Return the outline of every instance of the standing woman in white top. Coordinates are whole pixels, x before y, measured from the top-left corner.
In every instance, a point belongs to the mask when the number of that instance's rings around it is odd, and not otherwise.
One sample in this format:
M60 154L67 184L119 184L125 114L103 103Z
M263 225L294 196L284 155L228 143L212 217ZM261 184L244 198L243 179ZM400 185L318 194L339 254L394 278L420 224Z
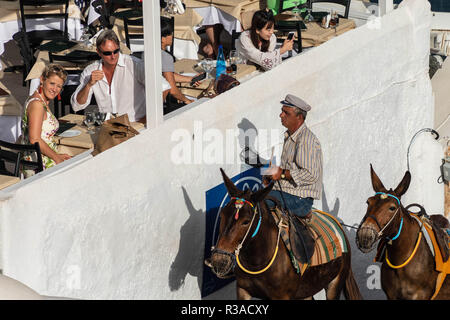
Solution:
M258 10L253 16L250 30L244 31L240 36L239 40L236 44L237 49L244 58L260 66L265 70L269 70L278 65L282 62L281 55L288 51L293 49L294 40L285 40L280 48L276 50L276 37L273 33L275 20L271 10Z
M49 106L49 102L57 97L60 93L67 78L67 74L61 65L54 64L50 64L45 69L40 79L42 85L26 100L22 122L22 134L18 142L24 144L33 144L38 141L41 150L44 170L71 158L68 154L59 154L57 151L57 145L53 138L59 127L59 123L50 110ZM25 178L34 175L33 170L23 170ZM22 159L36 161L31 154L25 154Z

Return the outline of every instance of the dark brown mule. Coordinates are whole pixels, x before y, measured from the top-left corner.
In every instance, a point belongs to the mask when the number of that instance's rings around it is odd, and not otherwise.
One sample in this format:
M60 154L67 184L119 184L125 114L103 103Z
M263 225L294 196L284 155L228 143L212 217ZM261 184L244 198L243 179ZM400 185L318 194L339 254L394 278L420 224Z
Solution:
M297 274L294 270L287 250L281 240L278 242L278 228L264 201L265 196L269 193L273 184L252 194L249 190L243 191L239 190L221 169L226 188L232 200L223 208L220 214L221 221L218 242L212 253L210 261L212 270L218 277L224 278L230 276L234 272L237 282L237 299L249 299L253 297L265 299L305 299L311 297L322 289L326 290L327 299L338 299L343 288L346 299L362 299L351 269L351 252L345 253L340 257L320 266L308 267L303 275ZM241 243L239 255L234 254ZM263 272L256 274L247 273L244 269L253 272ZM347 247L351 248L346 237ZM240 266L234 265L237 260ZM236 206L240 207L238 214ZM251 237L256 231L256 236ZM278 253L276 250L278 244Z
M386 248L388 260L393 267L389 266L385 255L382 256L381 277L382 288L389 299L431 299L434 293L438 274L435 270L434 258L425 240L418 237L421 231L418 221L401 205L400 198L407 190L410 184L411 176L407 170L402 180L395 190L387 190L382 183L371 166L371 173L372 185L376 195L367 199L368 209L357 231L357 245L362 252L369 252L378 240L389 241ZM450 280L448 276L435 299L450 299ZM446 227L443 222L448 224L447 220L440 215L433 215L429 218L434 222L440 223L440 227ZM417 245L417 251L413 252Z

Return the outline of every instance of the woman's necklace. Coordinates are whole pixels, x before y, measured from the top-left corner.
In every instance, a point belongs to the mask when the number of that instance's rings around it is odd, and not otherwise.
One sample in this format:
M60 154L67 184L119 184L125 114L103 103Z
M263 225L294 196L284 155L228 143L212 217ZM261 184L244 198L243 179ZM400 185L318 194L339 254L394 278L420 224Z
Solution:
M45 107L46 111L49 111L48 104L49 103L45 102L44 98L42 96L38 90L37 92L40 98L44 105L44 109Z

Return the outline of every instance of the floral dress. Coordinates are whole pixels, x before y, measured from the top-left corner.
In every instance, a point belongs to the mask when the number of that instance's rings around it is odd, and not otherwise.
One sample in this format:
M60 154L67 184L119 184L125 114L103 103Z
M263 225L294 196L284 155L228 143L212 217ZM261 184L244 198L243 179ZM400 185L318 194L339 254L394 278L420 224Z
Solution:
M53 138L55 134L59 128L59 123L55 116L51 113L46 105L38 98L29 98L26 102L22 119L22 134L19 138L18 142L22 144L30 144L29 137L29 128L27 110L29 103L36 100L42 102L45 112L46 110L47 118L43 120L42 126L41 137L48 145L51 149L57 152L57 144ZM44 170L53 166L56 165L56 162L50 158L44 155L42 155L43 164ZM30 161L36 161L34 152L33 154L24 154L22 159ZM34 170L22 170L25 178L29 177L35 174Z

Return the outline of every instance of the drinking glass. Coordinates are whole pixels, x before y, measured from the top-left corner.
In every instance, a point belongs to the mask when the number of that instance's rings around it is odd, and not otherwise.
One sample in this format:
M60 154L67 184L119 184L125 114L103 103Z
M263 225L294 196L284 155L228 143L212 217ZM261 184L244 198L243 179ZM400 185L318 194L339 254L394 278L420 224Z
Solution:
M89 29L88 27L84 27L82 30L83 32L80 38L80 40L83 46L88 47L89 47L91 43L90 43L89 39L90 39Z
M95 133L93 129L94 123L95 125L95 113L93 112L86 112L85 117L85 118L84 122L88 129L88 133L91 134Z
M311 13L311 8L307 8L307 12L308 12L304 20L305 23L314 22L314 18L312 14Z
M231 50L229 54L229 58L232 70L233 70L232 75L236 74L237 70L238 59L239 55L237 51L235 50Z
M295 6L292 11L294 13L295 17L295 18L299 20L301 18L300 15L300 8L299 10L298 6L300 3L300 1L292 1L292 2Z
M208 58L207 58L203 60L202 66L203 70L206 72L206 78L208 79L212 78L211 73L214 67L213 68L213 63L214 63L212 59Z
M101 126L105 120L106 116L106 114L107 113L103 112L97 111L99 112L95 112L95 124L99 126Z

